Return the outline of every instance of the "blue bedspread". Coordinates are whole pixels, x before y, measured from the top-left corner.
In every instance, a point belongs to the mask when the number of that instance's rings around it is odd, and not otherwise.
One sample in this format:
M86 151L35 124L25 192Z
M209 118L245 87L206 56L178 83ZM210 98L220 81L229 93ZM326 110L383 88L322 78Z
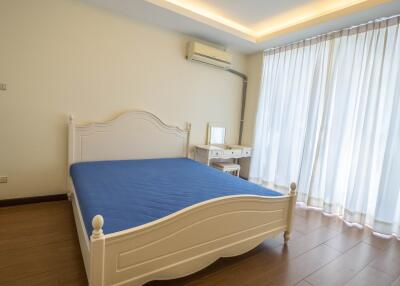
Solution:
M132 160L85 162L73 164L70 170L86 229L89 236L92 230L91 221L95 215L100 214L104 217L105 222L103 230L106 234L119 231L141 225L163 217L190 206L211 199L231 195L245 194L269 196L277 196L281 194L220 171L186 158L174 158L170 159Z

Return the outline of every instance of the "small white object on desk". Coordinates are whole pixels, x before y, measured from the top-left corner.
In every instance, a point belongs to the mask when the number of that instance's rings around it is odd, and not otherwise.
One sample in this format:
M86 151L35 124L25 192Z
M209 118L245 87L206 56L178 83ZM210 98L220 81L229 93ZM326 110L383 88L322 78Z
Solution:
M252 151L251 147L236 145L226 145L222 146L206 145L195 145L195 160L205 164L210 165L211 159L238 159L242 158L251 157L251 151Z

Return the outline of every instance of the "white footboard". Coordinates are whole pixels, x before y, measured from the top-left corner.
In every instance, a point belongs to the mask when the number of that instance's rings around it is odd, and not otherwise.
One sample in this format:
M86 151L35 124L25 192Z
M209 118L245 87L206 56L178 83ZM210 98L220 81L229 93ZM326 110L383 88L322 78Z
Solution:
M233 196L216 199L199 204L143 226L107 235L102 235L102 217L97 215L93 221L94 231L91 241L91 262L90 285L94 286L105 285L141 285L149 281L178 278L195 272L207 266L219 258L239 255L246 252L255 247L268 237L285 231L285 240L289 239L292 212L295 202L294 185L293 190L288 196L276 197L242 196Z

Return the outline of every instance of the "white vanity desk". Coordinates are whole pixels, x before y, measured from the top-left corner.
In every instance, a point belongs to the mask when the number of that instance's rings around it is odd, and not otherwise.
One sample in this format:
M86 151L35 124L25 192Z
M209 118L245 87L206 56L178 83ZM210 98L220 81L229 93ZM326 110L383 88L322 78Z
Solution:
M242 146L236 145L225 145L221 146L209 145L195 145L195 160L205 164L210 165L211 159L238 159L242 158L251 157L251 151L252 151L251 147Z

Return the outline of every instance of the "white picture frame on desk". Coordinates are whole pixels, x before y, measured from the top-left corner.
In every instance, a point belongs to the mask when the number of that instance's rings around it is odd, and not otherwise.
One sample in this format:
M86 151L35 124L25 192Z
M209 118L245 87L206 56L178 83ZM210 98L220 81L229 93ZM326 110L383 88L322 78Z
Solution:
M226 145L225 144L226 132L226 128L221 126L222 125L216 124L208 123L207 134L207 145L222 146Z

